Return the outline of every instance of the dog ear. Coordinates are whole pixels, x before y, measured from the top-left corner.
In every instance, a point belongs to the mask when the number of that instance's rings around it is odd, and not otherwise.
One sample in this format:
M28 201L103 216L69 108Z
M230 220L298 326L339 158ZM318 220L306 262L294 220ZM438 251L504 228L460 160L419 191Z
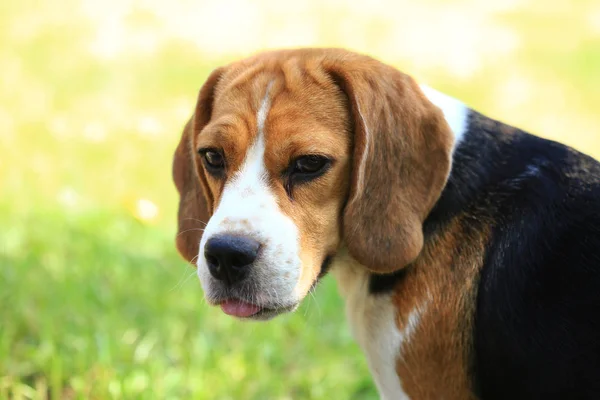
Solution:
M422 227L424 220L440 196L450 171L453 136L441 111L427 100L414 80L396 69L367 57L354 60L346 58L331 64L327 69L335 81L347 95L354 132L353 164L350 191L343 218L343 235L350 254L370 270L377 273L389 273L402 268L411 263L421 252L424 242Z
M200 91L194 115L184 128L179 144L174 155L172 174L175 185L179 193L178 228L176 239L176 246L180 254L188 261L193 262L198 255L200 241L204 229L212 213L212 203L205 178L199 171L197 167L197 161L196 150L194 146L194 138L209 121L211 117L215 86L222 73L222 69L217 69L210 75Z

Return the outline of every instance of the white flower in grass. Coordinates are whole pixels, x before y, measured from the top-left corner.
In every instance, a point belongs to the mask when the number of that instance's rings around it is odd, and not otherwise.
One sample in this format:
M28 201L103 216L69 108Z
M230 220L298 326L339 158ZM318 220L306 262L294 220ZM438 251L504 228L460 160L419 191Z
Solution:
M136 205L135 214L138 219L145 221L151 221L155 220L158 215L159 211L159 207L150 200L141 198L137 201Z

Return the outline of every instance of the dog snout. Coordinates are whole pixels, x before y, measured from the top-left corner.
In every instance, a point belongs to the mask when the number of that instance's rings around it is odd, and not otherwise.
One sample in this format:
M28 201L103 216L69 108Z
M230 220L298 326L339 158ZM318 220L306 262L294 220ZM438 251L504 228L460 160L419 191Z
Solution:
M204 248L204 254L210 274L216 279L230 285L243 280L248 276L252 264L257 257L260 247L260 242L248 237L225 234L221 234L208 239Z

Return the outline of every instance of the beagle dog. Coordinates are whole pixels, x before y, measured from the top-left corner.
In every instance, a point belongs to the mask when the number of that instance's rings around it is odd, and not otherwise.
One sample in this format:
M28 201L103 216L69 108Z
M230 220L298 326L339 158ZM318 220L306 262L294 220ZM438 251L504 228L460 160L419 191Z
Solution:
M195 264L208 304L220 306L224 313L243 319L264 320L295 309L323 275L331 271L346 302L347 314L353 333L364 353L382 399L600 399L600 163L574 149L530 134L487 117L372 58L339 49L295 49L262 53L214 70L201 89L193 116L186 126L174 156L173 175L180 197L176 246L184 258Z

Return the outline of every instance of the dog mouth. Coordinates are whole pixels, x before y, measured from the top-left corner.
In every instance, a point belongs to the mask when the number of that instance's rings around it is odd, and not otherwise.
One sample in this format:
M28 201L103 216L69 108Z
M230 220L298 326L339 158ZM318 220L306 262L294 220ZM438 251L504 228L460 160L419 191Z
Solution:
M221 309L225 314L242 319L267 320L281 314L293 311L298 307L298 304L294 304L280 307L265 307L236 298L229 298L219 303Z
M241 319L260 320L268 320L282 314L295 311L299 306L301 300L291 303L278 303L273 304L268 301L262 305L245 299L246 296L239 296L239 292L245 293L244 287L236 289L238 290L229 289L223 290L223 288L207 298L209 304L215 306L220 306L221 310L227 315ZM328 255L323 261L318 275L312 283L309 291L314 290L317 285L329 270L332 261L333 255Z

